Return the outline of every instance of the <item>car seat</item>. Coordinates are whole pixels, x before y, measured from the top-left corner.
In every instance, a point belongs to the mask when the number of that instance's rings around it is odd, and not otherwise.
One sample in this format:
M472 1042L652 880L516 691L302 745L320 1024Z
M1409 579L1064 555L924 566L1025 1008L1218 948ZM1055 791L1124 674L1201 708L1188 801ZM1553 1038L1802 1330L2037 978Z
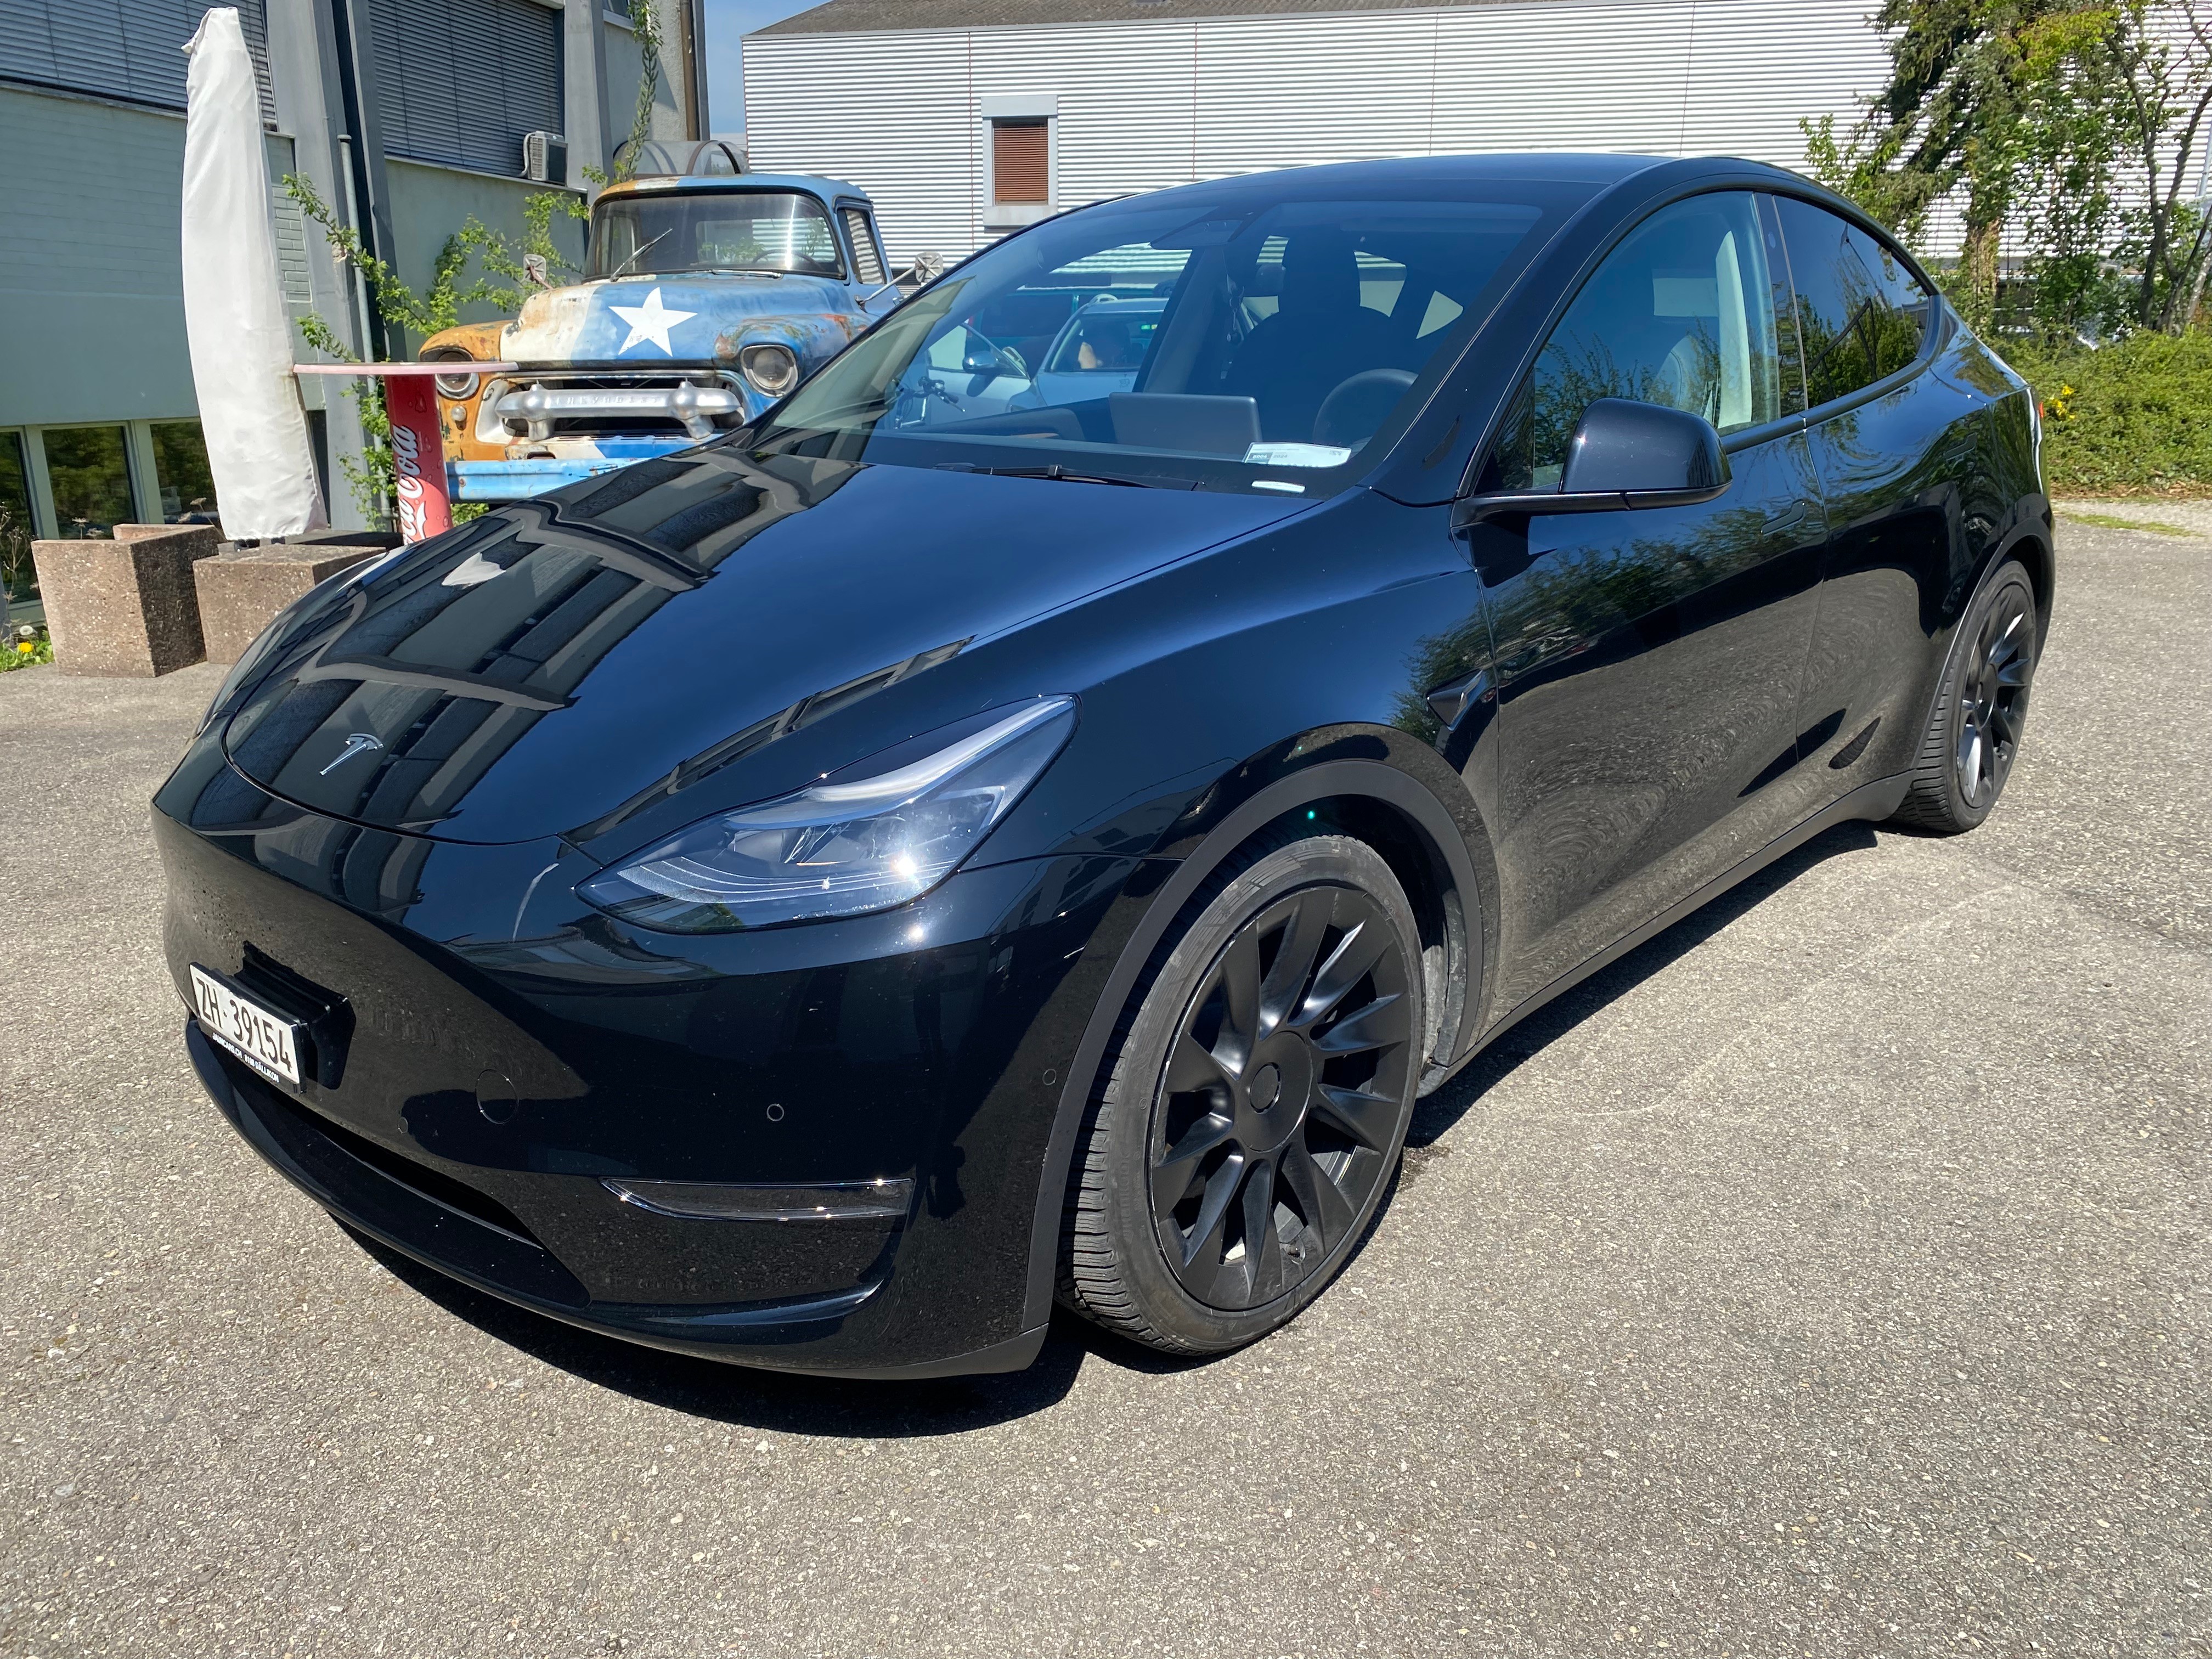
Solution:
M1224 395L1252 397L1259 408L1263 436L1268 441L1316 441L1316 417L1330 393L1351 377L1375 369L1401 367L1399 332L1384 314L1361 305L1358 263L1350 237L1330 228L1311 228L1297 230L1284 247L1282 289L1276 311L1259 323L1239 345L1220 387Z

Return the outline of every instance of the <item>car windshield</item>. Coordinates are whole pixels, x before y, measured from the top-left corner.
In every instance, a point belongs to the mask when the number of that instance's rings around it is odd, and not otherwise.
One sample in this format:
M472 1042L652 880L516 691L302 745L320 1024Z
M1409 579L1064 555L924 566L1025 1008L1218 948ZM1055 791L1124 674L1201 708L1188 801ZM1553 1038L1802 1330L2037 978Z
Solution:
M1461 354L1498 289L1534 248L1546 200L1491 182L1451 185L1423 200L1285 199L1279 188L1209 191L1202 214L1189 202L1134 201L1051 221L976 256L902 307L799 389L752 434L755 448L897 465L1319 495L1350 483L1397 436Z
M749 270L839 276L842 270L834 233L825 210L811 198L796 192L720 191L604 198L593 214L590 276L601 278L708 270Z

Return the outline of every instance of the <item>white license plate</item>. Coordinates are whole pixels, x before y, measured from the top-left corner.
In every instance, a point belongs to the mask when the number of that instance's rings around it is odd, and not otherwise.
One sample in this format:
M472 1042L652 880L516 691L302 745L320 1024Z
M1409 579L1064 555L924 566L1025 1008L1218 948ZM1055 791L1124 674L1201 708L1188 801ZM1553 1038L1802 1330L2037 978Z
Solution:
M190 969L196 1013L204 1031L265 1077L298 1086L301 1081L300 1039L302 1027L237 994L194 963Z

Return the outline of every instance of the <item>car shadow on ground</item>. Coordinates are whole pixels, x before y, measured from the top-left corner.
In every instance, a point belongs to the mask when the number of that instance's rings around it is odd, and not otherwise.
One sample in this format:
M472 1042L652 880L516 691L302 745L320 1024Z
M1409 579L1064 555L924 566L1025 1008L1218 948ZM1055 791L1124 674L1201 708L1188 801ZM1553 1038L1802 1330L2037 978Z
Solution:
M1498 1082L1586 1019L1698 946L1795 879L1831 858L1871 849L1878 843L1874 825L1851 821L1830 829L1706 904L1534 1013L1498 1037L1448 1085L1418 1103L1407 1136L1408 1156L1415 1163Z
M1044 1410L1066 1397L1088 1356L1128 1371L1163 1376L1203 1366L1217 1356L1181 1358L1138 1346L1058 1309L1039 1360L1018 1374L905 1382L841 1379L737 1366L654 1350L568 1326L475 1290L348 1228L354 1240L398 1278L449 1313L533 1358L586 1381L660 1407L752 1431L858 1439L949 1435L984 1428ZM1407 1159L1360 1243L1364 1249L1428 1152L1495 1085L1594 1013L1693 949L1792 880L1828 859L1875 845L1870 826L1852 823L1830 830L1625 957L1516 1026L1449 1085L1418 1103L1409 1134Z
M762 1431L864 1439L959 1433L1022 1417L1054 1404L1070 1391L1085 1350L1071 1318L1059 1314L1037 1362L1023 1373L902 1382L839 1378L731 1364L661 1351L580 1329L483 1293L347 1227L352 1241L404 1283L456 1317L532 1358L586 1381L672 1410Z

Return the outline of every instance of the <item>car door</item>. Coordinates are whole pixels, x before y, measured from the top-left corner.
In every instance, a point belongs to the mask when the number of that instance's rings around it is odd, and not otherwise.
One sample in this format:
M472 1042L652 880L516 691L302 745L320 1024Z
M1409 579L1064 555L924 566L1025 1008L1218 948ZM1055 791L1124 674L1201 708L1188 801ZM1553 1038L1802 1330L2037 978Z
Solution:
M1966 493L1976 471L1978 401L1931 368L1940 307L1899 253L1866 230L1812 203L1776 197L1796 300L1808 397L1808 437L1823 488L1830 532L1801 712L1808 742L1799 782L1812 805L1909 768L1925 716L1930 643L1961 599L1972 567Z
M1788 827L1769 787L1796 763L1800 669L1810 634L1825 524L1799 412L1803 405L1780 339L1789 301L1773 223L1749 191L1700 194L1657 211L1619 243L1579 292L1541 349L1479 486L1485 490L1543 489L1558 484L1571 437L1587 405L1601 397L1663 404L1701 415L1721 430L1732 475L1725 492L1703 505L1528 517L1477 526L1472 548L1486 583L1498 695L1496 789L1510 890L1504 909L1510 995L1533 992L1684 897Z

